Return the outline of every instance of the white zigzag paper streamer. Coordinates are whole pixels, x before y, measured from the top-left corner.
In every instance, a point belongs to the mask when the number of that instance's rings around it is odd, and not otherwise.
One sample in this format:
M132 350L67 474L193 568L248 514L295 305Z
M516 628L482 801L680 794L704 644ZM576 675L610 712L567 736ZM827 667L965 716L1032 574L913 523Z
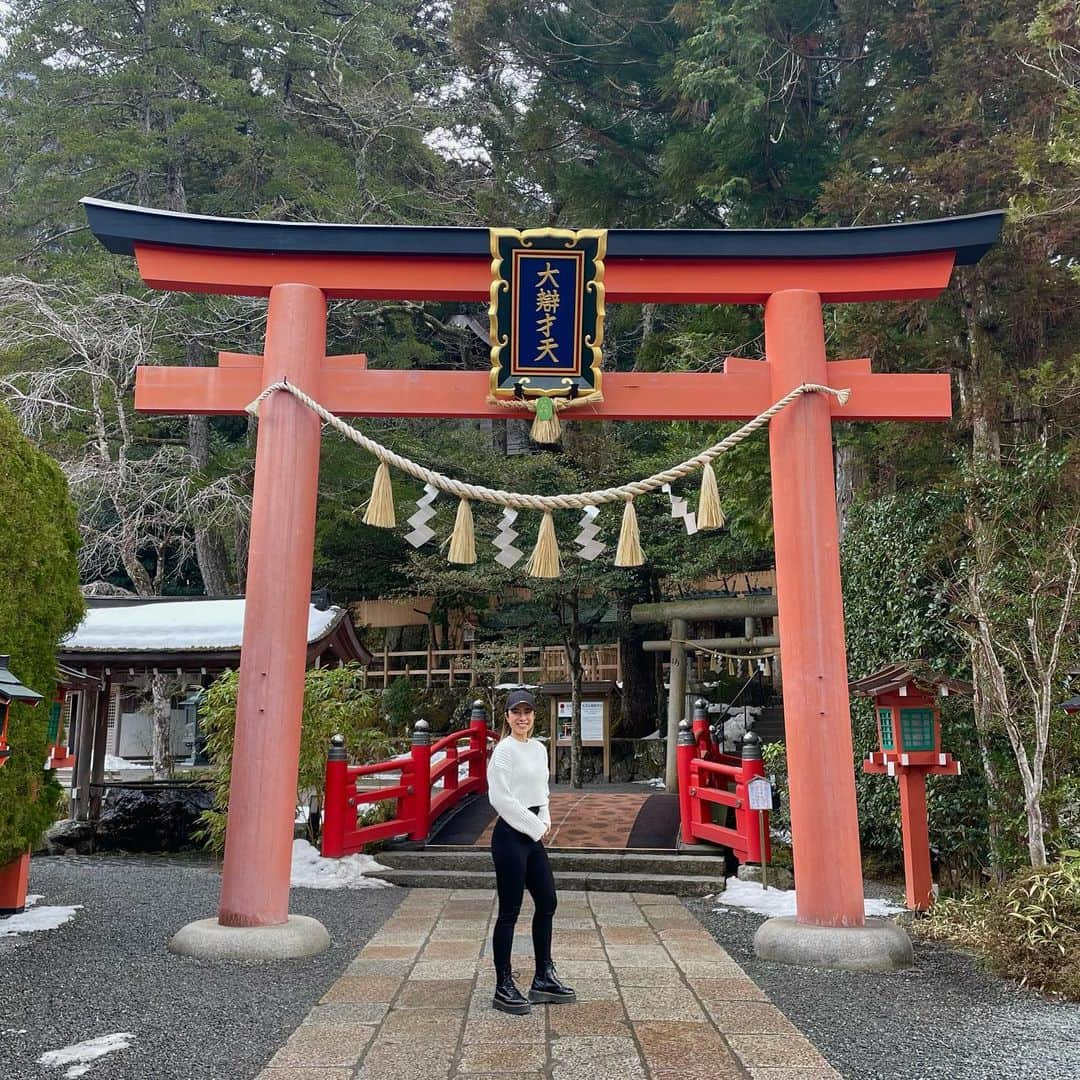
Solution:
M682 518L688 535L693 535L699 530L696 521L696 512L688 510L688 501L673 495L670 483L663 485L661 489L669 498L671 505L671 518Z
M509 569L515 565L523 556L523 551L513 546L513 542L519 534L511 527L516 520L518 512L511 508L505 508L499 523L499 531L491 543L499 550L494 560Z
M425 495L417 500L417 511L408 519L408 524L413 525L413 530L405 535L405 539L413 546L418 548L432 539L437 534L426 524L437 512L432 508L431 504L438 495L438 489L429 484L424 484Z
M580 524L581 530L573 542L581 547L577 553L579 557L588 561L592 561L602 553L606 546L597 539L600 527L595 523L599 513L599 508L595 506L586 506Z

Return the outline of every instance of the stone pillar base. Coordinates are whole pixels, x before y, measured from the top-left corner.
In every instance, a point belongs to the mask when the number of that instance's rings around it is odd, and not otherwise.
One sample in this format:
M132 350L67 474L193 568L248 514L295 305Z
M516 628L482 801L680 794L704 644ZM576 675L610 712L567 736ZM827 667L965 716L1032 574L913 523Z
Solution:
M209 960L265 961L302 958L323 953L330 945L329 934L320 922L307 916L290 915L286 923L268 926L246 927L222 926L215 917L188 923L169 940L168 949L175 954Z
M902 928L887 919L868 919L862 927L830 927L798 923L794 917L771 918L759 928L754 937L755 954L761 959L800 966L864 972L878 972L898 970L911 966L914 960L910 939Z

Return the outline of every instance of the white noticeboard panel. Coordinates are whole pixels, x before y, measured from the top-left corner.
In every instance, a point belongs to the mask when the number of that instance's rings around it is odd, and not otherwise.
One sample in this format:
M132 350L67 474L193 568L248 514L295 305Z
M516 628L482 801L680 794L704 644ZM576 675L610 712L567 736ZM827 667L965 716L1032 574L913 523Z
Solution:
M581 724L581 738L584 743L592 742L603 743L603 730L604 702L600 700L589 700L580 702ZM568 700L560 700L557 707L559 719L567 722L565 726L569 730L569 722L572 716L572 702ZM561 723L560 730L564 729Z
M772 810L772 787L768 780L762 777L755 777L749 781L747 786L749 806L750 810Z

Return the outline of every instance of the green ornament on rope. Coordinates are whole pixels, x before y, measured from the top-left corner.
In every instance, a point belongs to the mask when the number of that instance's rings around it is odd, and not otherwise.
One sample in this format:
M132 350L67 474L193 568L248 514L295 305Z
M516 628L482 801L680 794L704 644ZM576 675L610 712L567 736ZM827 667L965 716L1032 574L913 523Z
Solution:
M559 440L561 433L561 427L553 400L548 397L539 397L536 402L534 409L534 419L530 434L532 439L539 443L554 443Z

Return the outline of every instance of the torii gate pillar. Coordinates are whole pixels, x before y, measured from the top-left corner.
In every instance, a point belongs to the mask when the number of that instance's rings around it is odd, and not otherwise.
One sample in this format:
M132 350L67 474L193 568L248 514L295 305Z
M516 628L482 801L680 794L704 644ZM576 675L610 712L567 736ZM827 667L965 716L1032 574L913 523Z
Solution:
M276 925L288 920L288 889L279 887L290 875L301 726L294 719L302 714L321 435L320 419L289 394L274 394L260 408L251 522L243 638L245 649L239 677L233 758L246 764L235 772L231 786L219 920L225 926ZM280 284L271 289L262 376L266 384L284 379L319 387L325 353L326 300L322 290L303 284ZM273 635L252 632L256 627L275 626ZM252 865L262 866L259 876L245 872ZM285 501L274 497L282 491L291 493Z
M823 395L810 395L796 408L785 410L771 420L769 438L778 605L785 669L785 731L791 816L805 825L794 853L799 919L816 925L861 926L864 922L861 867L852 748L835 496L830 404ZM773 294L765 305L765 345L773 392L778 397L799 383L826 383L828 377L820 296L814 292L791 290ZM805 827L816 818L831 823L828 830Z

